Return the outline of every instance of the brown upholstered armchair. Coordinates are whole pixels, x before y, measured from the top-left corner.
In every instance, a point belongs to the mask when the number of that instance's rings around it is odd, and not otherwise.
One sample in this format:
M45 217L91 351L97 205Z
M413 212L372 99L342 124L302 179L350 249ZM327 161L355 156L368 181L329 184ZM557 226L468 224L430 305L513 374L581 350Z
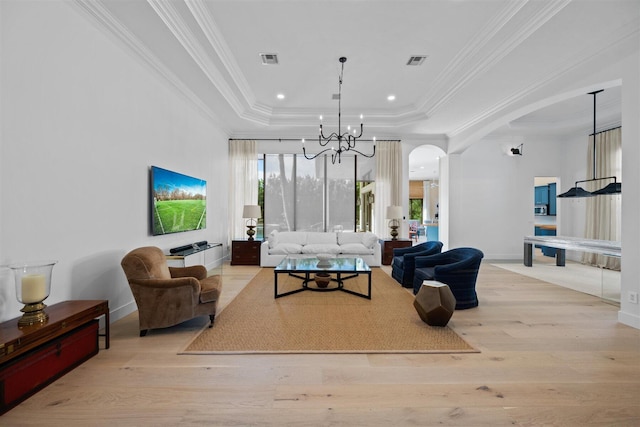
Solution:
M145 336L149 329L169 327L199 316L208 315L210 319L209 328L213 326L217 305L221 290L221 277L217 275L207 277L207 271L205 267L200 265L180 268L167 266L166 258L161 249L154 247L143 247L132 250L124 257L121 264L127 278L139 311L139 319L140 337Z

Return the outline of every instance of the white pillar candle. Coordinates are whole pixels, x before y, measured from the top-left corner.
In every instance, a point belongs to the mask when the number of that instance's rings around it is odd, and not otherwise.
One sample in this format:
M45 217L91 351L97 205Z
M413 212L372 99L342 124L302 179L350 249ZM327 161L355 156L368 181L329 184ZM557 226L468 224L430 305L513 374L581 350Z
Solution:
M45 275L39 274L24 275L21 282L22 286L22 303L37 303L42 301L47 298L46 280Z

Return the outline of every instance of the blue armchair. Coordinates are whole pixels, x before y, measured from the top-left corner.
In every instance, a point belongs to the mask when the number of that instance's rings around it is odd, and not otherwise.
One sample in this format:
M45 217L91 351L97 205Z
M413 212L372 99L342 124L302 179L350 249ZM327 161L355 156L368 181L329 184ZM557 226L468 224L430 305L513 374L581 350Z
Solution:
M483 254L480 250L473 248L456 248L439 254L428 256L420 256L415 259L415 267L413 289L416 295L425 280L434 280L448 285L456 299L456 309L464 309L478 307L476 288L476 282Z
M410 288L413 287L413 282L415 263L415 258L418 256L426 256L440 253L443 245L440 241L429 241L410 247L393 249L392 273L392 277L404 287Z

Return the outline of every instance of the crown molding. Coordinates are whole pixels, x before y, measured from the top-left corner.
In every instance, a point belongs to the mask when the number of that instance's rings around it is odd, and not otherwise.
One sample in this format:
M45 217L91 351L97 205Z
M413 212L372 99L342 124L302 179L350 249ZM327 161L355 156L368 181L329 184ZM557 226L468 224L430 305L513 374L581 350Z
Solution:
M527 0L516 1L508 2L506 7L494 18L483 27L479 34L472 38L472 42L463 47L437 77L432 85L433 89L427 93L421 102L418 108L425 111L430 115L435 111L456 93L463 86L464 82L469 80L473 69L470 65L474 58L480 55L481 50L486 47L495 36L526 4Z
M174 5L176 3L166 0L148 0L148 3L198 66L209 80L216 88L239 117L246 111L241 101L235 94L231 87L226 83L224 75L216 66L210 58L204 48L197 39Z
M229 129L220 120L214 112L169 69L132 33L114 16L103 5L101 0L75 0L69 4L91 21L97 23L96 28L104 32L109 36L114 38L133 54L134 58L140 61L154 72L175 91L182 96L204 115L215 123L224 133L229 133Z
M480 34L473 38L473 42L463 50L441 74L433 86L440 89L440 93L429 94L419 108L425 111L428 116L432 116L470 82L483 74L513 51L540 28L568 5L571 0L566 0L548 3L523 1L509 2L506 8L493 20L484 27ZM526 25L518 27L516 32L503 32L502 30L528 3L540 7L534 14L526 19ZM478 62L475 58L482 56L482 50L499 37L503 40L497 44L498 48L492 48L491 52Z
M406 108L397 114L391 114L370 112L365 116L364 121L365 129L367 126L384 127L398 127L408 125L415 123L424 123L428 118L423 113L411 108ZM280 109L274 111L269 121L269 125L294 126L310 126L317 127L319 122L317 109ZM359 123L358 119L359 113L353 113L342 110L342 122L346 125ZM336 110L336 115L323 115L323 123L326 125L337 126L338 123ZM349 117L353 117L352 123L349 123Z
M248 105L256 105L256 109L259 114L271 114L270 108L263 106L257 106L257 101L243 73L214 20L205 3L201 0L192 0L185 3L203 32L208 41L218 56L226 70Z
M229 85L223 73L212 61L203 47L175 7L175 2L168 0L148 0L150 5L181 44L210 81L216 88L230 106L236 115L244 119L258 124L265 125L269 123L270 110L267 106L255 105L255 98L249 89L241 71L233 59L216 26L211 18L206 18L205 5L194 2L190 7L189 2L185 2L205 36L223 64L228 76L235 83L233 87ZM234 87L238 89L241 96L237 96Z
M599 44L595 46L591 45L573 55L566 58L563 66L559 66L555 68L556 72L552 74L547 74L542 78L510 96L505 98L484 111L478 114L461 126L449 133L449 137L454 138L473 127L507 109L528 97L534 96L546 86L577 69L585 68L586 64L616 47L630 41L635 42L640 34L640 20L637 19L630 22L626 25L613 32L608 33L608 37L601 39ZM609 82L606 87L615 86L615 82Z

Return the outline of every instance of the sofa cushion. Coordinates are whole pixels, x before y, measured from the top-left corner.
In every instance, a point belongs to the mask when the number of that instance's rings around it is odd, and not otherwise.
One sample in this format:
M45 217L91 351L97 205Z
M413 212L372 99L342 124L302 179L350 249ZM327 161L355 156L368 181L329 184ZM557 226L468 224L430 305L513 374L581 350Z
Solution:
M375 249L366 247L363 243L348 243L340 245L340 253L345 254L352 254L356 255L373 254Z
M360 243L369 248L373 248L376 243L377 243L378 239L376 235L370 232L359 233L347 232L338 233L338 243L341 245L355 243Z
M269 244L270 248L274 248L283 243L292 243L300 245L305 245L307 242L307 232L284 231L282 232L271 232L269 239Z
M297 254L302 253L303 246L299 244L293 243L279 243L268 252L271 254L283 255L290 254Z
M342 233L338 233L337 240L338 238L338 244L342 245L346 244L355 243L362 243L363 237L364 237L364 233L347 232L340 232Z
M271 249L276 246L277 242L277 240L278 230L274 230L267 236L267 240L269 245L269 249Z
M369 232L365 232L364 235L362 243L367 247L372 248L378 243L378 238L376 234Z
M314 244L331 244L336 245L338 241L337 240L336 233L332 232L307 232L306 234L307 236L305 245Z
M302 253L309 254L336 254L340 253L340 247L335 243L332 244L328 243L318 243L316 244L307 244L302 247Z

